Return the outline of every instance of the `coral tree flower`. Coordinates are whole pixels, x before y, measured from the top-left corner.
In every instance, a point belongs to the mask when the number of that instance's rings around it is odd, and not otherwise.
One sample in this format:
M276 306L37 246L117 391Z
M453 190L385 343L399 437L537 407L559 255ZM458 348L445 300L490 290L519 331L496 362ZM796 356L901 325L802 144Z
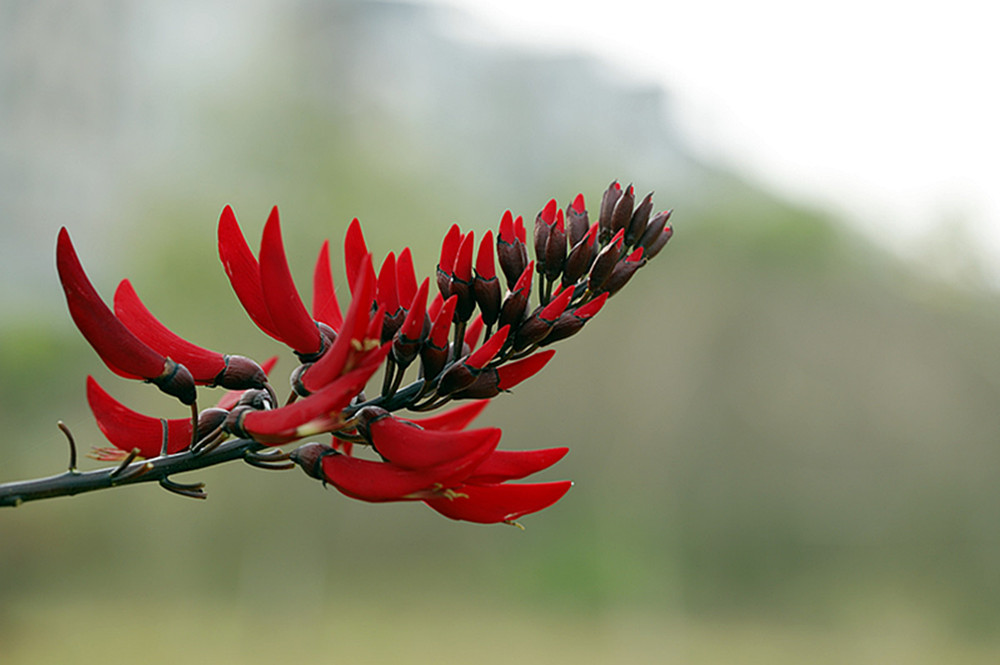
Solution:
M122 405L88 376L87 398L98 424L113 447L96 449L97 459L118 461L129 455L201 454L228 436L241 437L248 453L323 435L327 442L305 442L288 455L270 450L271 459L292 459L304 472L352 498L370 502L419 501L448 518L479 523L509 523L555 504L571 488L570 480L536 482L529 479L558 462L569 449L500 450L501 430L470 427L490 399L511 389L543 369L556 353L548 346L579 333L644 265L661 252L673 234L669 211L654 213L651 193L636 204L635 188L615 182L603 194L597 220L591 221L582 193L563 209L551 198L536 215L530 256L523 217L503 212L498 229L481 232L477 250L476 233L453 224L445 235L433 277L420 280L409 248L388 253L377 271L357 218L348 225L343 242L347 290L338 294L331 270L330 242L323 242L312 270L312 297L308 310L291 276L277 208L272 209L263 227L258 253L252 251L231 207L224 207L217 226L218 255L236 296L257 328L292 350L299 362L291 374L292 395L281 405L267 375L274 359L260 367L250 358L205 349L173 333L148 310L128 280L120 281L111 311L88 280L65 229L58 234L57 266L71 316L86 339L114 374L150 382L192 407L192 419L163 419L140 414ZM196 386L228 388L214 407L195 414ZM379 392L368 385L379 369L385 369ZM429 415L447 403L468 400ZM432 278L439 293L430 297Z

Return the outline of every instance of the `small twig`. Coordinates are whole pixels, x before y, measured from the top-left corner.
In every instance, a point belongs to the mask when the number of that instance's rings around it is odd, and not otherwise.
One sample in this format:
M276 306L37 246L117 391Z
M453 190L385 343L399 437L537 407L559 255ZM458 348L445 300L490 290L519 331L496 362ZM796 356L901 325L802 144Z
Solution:
M110 478L115 479L122 474L129 465L133 462L140 452L139 448L133 448L117 467L110 472Z
M206 499L207 495L204 489L204 483L184 484L171 481L168 477L164 477L159 480L159 484L165 489L173 493L191 498Z
M70 448L70 455L68 471L71 473L77 472L77 450L74 438L68 427L61 420L56 423L58 427L66 437Z

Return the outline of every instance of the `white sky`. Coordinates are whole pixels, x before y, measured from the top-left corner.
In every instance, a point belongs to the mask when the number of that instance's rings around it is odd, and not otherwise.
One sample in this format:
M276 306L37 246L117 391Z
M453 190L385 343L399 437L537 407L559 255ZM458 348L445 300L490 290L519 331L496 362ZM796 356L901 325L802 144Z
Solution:
M928 252L940 227L964 218L973 241L995 264L1000 252L1000 21L988 0L953 0L947 3L920 3L885 0L842 0L823 4L791 0L666 0L617 0L613 2L542 0L435 0L473 14L487 29L473 36L537 48L589 52L642 80L663 83L674 93L683 125L695 138L698 149L716 155L787 194L833 204L872 235L902 252Z

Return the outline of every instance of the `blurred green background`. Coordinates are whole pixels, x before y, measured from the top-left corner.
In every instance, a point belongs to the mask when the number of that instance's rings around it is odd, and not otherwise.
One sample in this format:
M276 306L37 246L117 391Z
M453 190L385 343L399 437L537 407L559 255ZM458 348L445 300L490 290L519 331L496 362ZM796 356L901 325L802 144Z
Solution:
M546 371L490 405L480 422L502 426L507 449L569 444L572 453L545 477L574 479L577 487L557 506L524 520L527 531L450 522L420 505L369 505L349 500L297 472L271 473L233 464L180 478L207 482L210 499L198 503L144 485L0 510L0 660L4 665L77 662L282 662L767 663L995 663L1000 656L1000 303L963 250L960 231L943 227L935 253L948 256L955 278L944 282L872 245L825 212L788 202L693 154L671 120L669 92L637 86L585 57L540 55L474 44L449 31L448 15L419 5L365 2L154 3L105 0L86 4L8 1L0 4L0 338L0 482L58 473L68 455L55 421L64 419L84 447L103 442L84 402L84 377L92 373L114 396L145 413L181 418L184 409L149 388L113 378L71 324L55 276L51 251L59 225L68 226L86 267L106 298L126 275L153 311L177 332L207 346L262 359L283 351L253 328L235 300L215 255L214 229L221 206L231 203L250 238L258 235L271 205L279 204L294 275L305 286L320 241L339 247L349 219L358 216L377 258L410 245L421 277L431 274L442 234L454 221L481 234L508 208L530 219L552 195L564 205L581 190L594 211L608 181L634 181L640 195L655 188L658 208L675 208L676 238L579 336L565 342ZM293 368L285 353L278 373Z

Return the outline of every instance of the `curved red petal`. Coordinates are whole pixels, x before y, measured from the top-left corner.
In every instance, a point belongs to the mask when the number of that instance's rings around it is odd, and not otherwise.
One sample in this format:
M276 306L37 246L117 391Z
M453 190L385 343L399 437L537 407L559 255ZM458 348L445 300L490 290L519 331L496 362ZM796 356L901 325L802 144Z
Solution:
M524 478L550 467L564 457L568 452L568 447L557 447L547 449L520 451L496 450L479 466L466 482L472 484L486 484L497 483Z
M503 346L507 339L510 331L510 325L505 325L484 342L482 346L474 352L466 359L465 364L469 367L477 369L481 369L494 358Z
M159 456L162 446L162 424L160 419L142 415L124 406L102 389L93 377L87 376L87 400L99 427L107 439L116 447L124 451L129 451L138 447L140 455L147 458ZM192 438L191 419L168 419L168 454L180 452L190 445Z
M485 408L491 400L474 400L429 417L417 419L406 419L428 430L451 431L462 430L476 418Z
M572 486L571 480L545 483L474 485L463 485L454 489L454 496L429 499L424 499L426 504L443 515L452 519L481 523L511 522L525 515L539 511L552 505L562 498Z
M469 349L475 349L484 330L484 323L481 314L477 314L477 315L468 326L464 338L465 345L468 345Z
M457 224L453 224L449 229L443 240L441 252L438 267L446 273L450 275L454 273L454 268L455 262L463 236Z
M322 389L309 396L277 409L248 412L239 423L244 432L258 442L267 445L278 445L338 428L343 422L341 412L364 387L367 381L377 368L377 363L354 370L340 377Z
M196 345L178 336L167 328L147 309L138 296L128 279L121 281L114 295L114 310L117 317L140 339L154 349L187 367L199 385L213 385L219 374L225 369L226 363L223 355Z
M508 390L523 381L540 371L555 354L555 350L546 350L534 354L525 358L497 367L498 382L497 387L501 390Z
M335 341L319 360L306 370L301 378L303 386L311 393L320 390L343 372L352 350L363 349L364 342L370 323L370 309L373 301L375 288L370 254L365 256L359 269L359 281L350 306L344 319L342 328Z
M449 487L459 483L494 450L495 444L486 440L482 445L463 457L436 466L419 469L409 469L392 463L378 462L340 455L328 455L322 459L322 468L325 479L342 493L353 498L370 502L416 500L430 496L436 490L442 487Z
M220 216L218 231L218 246L221 261L234 291L250 318L262 331L279 341L283 341L272 320L266 305L261 287L259 266L238 224L231 207L227 205Z
M324 241L319 253L313 275L313 289L312 312L314 319L328 325L336 331L340 330L343 320L333 281L329 253L329 241Z
M400 329L400 333L401 337L407 340L419 340L423 331L426 315L425 316L426 302L429 289L429 278L426 278L422 283L409 304L407 315Z
M553 321L559 317L565 310L574 294L574 289L568 288L561 292L548 303L539 313L539 318L548 321Z
M84 271L66 229L62 228L59 233L57 243L57 269L71 316L81 333L111 370L126 378L135 378L151 379L159 377L165 370L166 358L143 342L114 315L97 293Z
M354 218L348 228L345 238L345 268L350 292L354 295L361 273L365 256L369 254L358 219Z
M454 264L454 276L458 279L467 282L471 281L472 277L472 269L474 245L474 231L469 231L462 239Z
M418 469L436 466L465 456L485 445L490 445L495 448L501 437L501 430L497 428L455 431L439 430L426 430L417 425L388 415L372 422L368 427L373 445L379 454L389 462L405 468Z
M476 272L479 277L486 280L492 279L496 277L494 250L492 231L487 230L482 239L479 247L476 262Z
M282 239L278 209L273 207L263 231L259 260L260 281L265 304L275 328L280 335L283 342L299 353L306 355L320 352L323 343L319 329L302 302L294 283L287 261Z
M457 296L451 295L444 303L434 319L429 335L430 344L440 349L447 348L449 332L451 327L455 309L457 305Z
M400 306L400 300L397 293L396 278L396 260L394 252L390 252L387 256L379 272L377 280L376 295L377 301L386 312L390 315L395 314L398 310Z
M608 300L609 294L606 292L583 305L578 307L572 312L576 317L587 320L591 318L597 314Z
M411 303L415 297L418 287L416 274L410 249L407 247L402 250L396 260L396 285L400 304Z

